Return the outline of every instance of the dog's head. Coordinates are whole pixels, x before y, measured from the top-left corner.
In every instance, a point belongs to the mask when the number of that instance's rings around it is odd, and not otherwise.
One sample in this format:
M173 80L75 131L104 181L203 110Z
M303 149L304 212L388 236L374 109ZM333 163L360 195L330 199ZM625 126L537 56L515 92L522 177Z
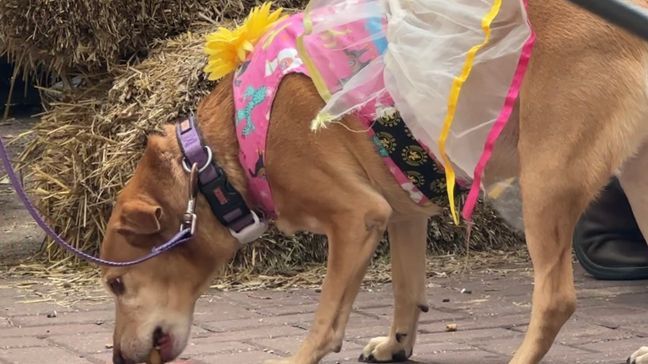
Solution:
M195 302L206 287L214 273L231 259L238 245L227 229L222 226L212 214L206 201L199 196L196 212L199 220L195 236L192 240L157 257L135 266L122 268L102 267L102 280L114 296L116 304L116 322L114 334L114 363L137 363L146 361L152 349L158 346L164 362L171 361L181 353L188 341ZM173 128L168 127L165 136L152 136L132 178L121 192L113 209L101 248L101 258L119 261L131 260L147 254L154 246L164 243L179 231L181 218L186 208L188 198L189 178L181 166L181 155Z

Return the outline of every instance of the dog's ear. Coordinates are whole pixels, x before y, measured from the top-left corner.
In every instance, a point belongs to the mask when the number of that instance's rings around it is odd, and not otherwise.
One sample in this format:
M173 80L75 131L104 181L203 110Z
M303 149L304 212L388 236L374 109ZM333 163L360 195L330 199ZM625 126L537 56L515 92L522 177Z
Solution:
M155 234L161 231L161 220L163 211L160 206L141 199L126 201L122 206L117 227L117 231L126 236L131 236L135 235L142 236Z

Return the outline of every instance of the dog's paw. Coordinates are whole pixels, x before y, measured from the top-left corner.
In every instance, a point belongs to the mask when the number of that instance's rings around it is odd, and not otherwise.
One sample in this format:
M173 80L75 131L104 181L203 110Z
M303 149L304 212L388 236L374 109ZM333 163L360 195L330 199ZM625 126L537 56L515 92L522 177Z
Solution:
M294 364L294 362L290 359L270 359L264 361L263 364Z
M378 337L370 340L363 350L363 351L359 358L359 362L374 363L388 363L405 362L412 354L412 348L407 348L395 338L382 337Z
M627 364L648 364L648 347L646 346L642 347L633 353L627 360Z

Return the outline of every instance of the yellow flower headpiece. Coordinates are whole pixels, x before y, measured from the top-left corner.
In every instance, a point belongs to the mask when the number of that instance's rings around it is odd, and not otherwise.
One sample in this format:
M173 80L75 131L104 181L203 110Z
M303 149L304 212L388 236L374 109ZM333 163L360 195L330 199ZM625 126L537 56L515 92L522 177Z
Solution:
M271 2L267 2L253 9L243 23L237 28L232 30L222 27L215 32L207 35L204 51L208 56L208 63L204 70L210 80L217 80L234 71L247 57L261 37L265 34L274 23L285 18L282 14L283 9L279 8L273 12L270 11L271 6Z

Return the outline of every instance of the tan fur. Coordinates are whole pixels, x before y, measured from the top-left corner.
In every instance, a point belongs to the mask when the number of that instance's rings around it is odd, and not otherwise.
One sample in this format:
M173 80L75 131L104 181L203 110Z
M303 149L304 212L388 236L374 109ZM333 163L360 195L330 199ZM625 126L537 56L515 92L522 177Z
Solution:
M531 0L529 11L538 39L519 102L519 108L497 150L488 171L499 177L519 173L523 195L526 236L535 271L532 313L527 335L511 362L516 364L537 363L549 349L560 328L576 308L571 261L571 238L576 219L611 175L617 171L627 159L636 154L648 135L647 49L644 43L560 0ZM419 311L425 308L424 278L425 220L440 210L436 206L416 207L388 172L365 133L352 133L338 124L314 134L309 129L310 121L323 104L309 79L294 74L284 80L274 101L265 168L279 215L277 226L287 233L303 230L326 234L329 239L328 268L313 326L300 349L292 358L273 361L282 364L316 364L329 352L339 350L351 308L373 250L386 228L390 233L395 302L394 321L387 337L372 339L362 355L385 361L412 354ZM193 305L212 275L234 255L238 245L212 215L202 197L198 203L198 232L194 241L137 267L119 269L107 268L102 272L105 280L120 276L125 284L125 294L117 296L117 322L115 332L115 350L128 359L143 361L151 350L152 332L159 325L174 336L174 355L178 355L186 343ZM172 127L168 127L165 136L152 137L134 176L119 197L102 246L102 258L131 259L143 255L151 245L162 242L177 230L186 199L187 178L180 166L180 154ZM245 192L245 176L238 162L238 147L234 133L231 79L225 79L201 105L197 114L202 129L219 162L238 189ZM351 128L360 129L360 125L352 116L343 121Z

